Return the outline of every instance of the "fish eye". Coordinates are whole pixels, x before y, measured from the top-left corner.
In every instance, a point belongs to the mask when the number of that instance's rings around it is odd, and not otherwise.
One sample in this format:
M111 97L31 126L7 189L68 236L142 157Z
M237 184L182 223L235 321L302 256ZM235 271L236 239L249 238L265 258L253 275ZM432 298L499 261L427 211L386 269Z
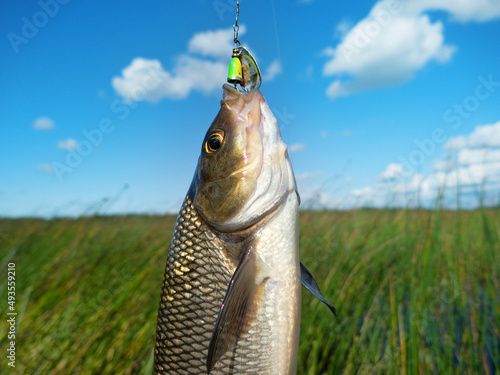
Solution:
M213 153L217 151L222 145L224 137L223 138L223 133L219 132L218 132L211 134L205 144L205 149L207 153Z

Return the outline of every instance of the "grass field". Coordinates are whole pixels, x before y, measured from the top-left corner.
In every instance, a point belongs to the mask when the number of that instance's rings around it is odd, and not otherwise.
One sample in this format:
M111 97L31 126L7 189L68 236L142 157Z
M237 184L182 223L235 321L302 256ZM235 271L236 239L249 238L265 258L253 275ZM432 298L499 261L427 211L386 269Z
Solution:
M315 276L325 295L338 309L338 318L333 318L328 309L303 290L301 337L297 374L499 374L500 368L500 209L483 209L471 211L381 210L364 209L344 212L301 212L301 258ZM1 374L150 374L152 369L152 350L161 282L175 217L167 216L113 216L50 220L26 219L0 219L0 301L2 314L0 328ZM7 332L7 265L10 261L16 264L16 309L17 313L16 368L13 372L6 364Z

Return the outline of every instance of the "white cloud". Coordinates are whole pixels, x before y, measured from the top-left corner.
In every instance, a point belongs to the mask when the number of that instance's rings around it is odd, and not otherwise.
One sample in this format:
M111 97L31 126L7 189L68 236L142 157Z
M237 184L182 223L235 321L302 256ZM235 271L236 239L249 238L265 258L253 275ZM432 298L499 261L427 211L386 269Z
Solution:
M389 180L401 177L402 173L404 169L402 165L398 163L390 163L386 168L386 170L379 177L383 180Z
M456 136L458 137L451 138L444 144L444 148L449 150L458 149L465 147L467 143L467 139L463 136Z
M408 12L417 13L434 10L440 10L449 12L455 20L463 22L471 21L484 22L500 17L500 2L497 0L410 0L405 6L408 10Z
M373 188L369 186L367 186L365 187L360 189L356 189L352 191L352 194L357 197L364 196L368 195L373 193Z
M137 57L132 60L131 64L123 69L120 76L112 77L112 85L118 95L122 96L126 102L142 101L157 102L163 98L178 99L186 98L193 90L207 94L221 88L227 79L227 72L232 50L234 46L232 28L213 30L194 34L187 46L187 51L178 56L174 66L170 71L165 69L159 60ZM266 71L264 79L269 81L282 71L280 61L273 61ZM241 25L239 31L240 36L245 32L245 26Z
M361 21L349 31L340 44L334 49L328 49L324 53L333 57L323 68L324 75L337 77L327 90L327 95L332 98L344 96L382 86L402 83L413 79L414 73L433 60L439 62L447 62L455 49L451 46L444 45L443 27L440 21L432 23L427 15L412 17L404 16L400 14L392 14L385 25L376 20L375 15L384 10L384 1L374 7L369 17Z
M336 77L326 90L328 97L335 98L345 96L383 86L400 84L411 80L418 71L431 62L445 63L451 59L456 47L446 44L444 40L443 25L439 20L432 22L426 13L437 10L444 11L450 14L452 19L464 22L468 21L485 22L500 17L500 2L496 0L404 0L400 1L379 0L367 16L351 28L343 21L337 25L337 32L342 35L341 42L334 48L326 47L323 54L330 57L323 69L324 75Z
M147 59L140 57L135 58L130 65L122 70L122 76L113 77L112 84L115 91L129 102L145 100L151 102L155 102L163 98L180 99L187 97L191 91L196 91L208 93L220 88L226 81L228 64L233 46L233 32L232 28L218 30L195 34L188 44L188 53L181 54L177 59L176 63L171 72L165 70L160 61L153 59ZM245 31L245 26L240 26L240 34ZM203 56L199 58L196 54Z
M334 197L324 192L324 186L319 185L312 188L304 189L299 188L299 193L301 200L301 209L329 209L338 207L339 203Z
M500 161L500 149L483 149L485 148L477 149L468 149L466 148L459 151L457 157L457 162L462 165L466 165L483 164L495 162Z
M221 62L204 60L185 55L182 55L178 60L177 64L172 73L165 71L158 60L149 60L142 58L135 58L129 66L122 70L122 77L113 77L112 84L116 92L128 101L140 101L145 100L151 102L155 102L165 97L173 99L181 99L187 97L192 90L208 93L217 88L220 88L225 81L227 72L227 65Z
M460 149L466 147L472 148L477 147L500 147L500 121L496 122L497 123L487 125L477 126L471 134L467 136L459 136L452 138L445 143L445 148L450 149Z
M272 81L277 75L282 73L282 68L281 64L279 60L274 60L268 67L262 78L264 82L265 81Z
M54 129L55 125L53 120L47 117L40 117L35 120L33 124L33 128L37 130L49 130Z
M434 161L433 168L428 174L424 175L406 170L402 165L391 162L381 174L378 182L360 189L353 190L350 194L351 199L345 200L351 202L356 201L360 205L367 205L384 206L388 205L405 206L412 202L432 206L438 194L442 194L448 205L455 207L457 194L471 207L480 203L476 197L476 202L470 196L473 192L477 198L482 192L493 203L497 204L500 191L500 144L498 137L500 129L500 121L492 125L485 125L477 126L469 135L463 135L450 139L443 147L443 157Z
M58 148L61 149L70 150L74 150L78 148L78 143L75 139L69 138L70 139L59 141L58 144Z
M296 144L295 144L288 146L288 151L291 153L300 152L304 150L305 148L305 144L298 143Z
M37 170L39 170L46 173L47 174L52 174L54 172L54 168L49 164L43 163L37 166Z
M462 166L463 165L455 165L448 172L440 171L430 174L423 180L422 185L429 198L437 195L438 190L442 190L448 194L448 198L453 197L456 193L457 188L464 192L475 191L490 191L497 190L496 195L498 195L498 189L500 189L500 161L487 164L480 163Z
M445 160L435 160L433 163L433 167L434 171L450 171L453 167L453 163L449 161Z
M234 44L233 39L234 35L232 27L227 29L222 29L197 33L192 37L188 44L188 49L191 54L200 54L204 56L208 56L223 59L230 59ZM239 36L243 35L246 31L246 27L242 24L239 28Z
M500 147L500 121L496 123L491 125L478 126L474 131L468 138L468 143L469 147Z

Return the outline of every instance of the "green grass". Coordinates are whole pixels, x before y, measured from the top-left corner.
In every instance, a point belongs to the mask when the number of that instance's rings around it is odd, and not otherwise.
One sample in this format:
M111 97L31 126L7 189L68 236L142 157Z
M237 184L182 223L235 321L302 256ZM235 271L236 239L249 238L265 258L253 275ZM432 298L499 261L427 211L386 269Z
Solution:
M315 276L324 294L338 309L338 318L333 318L328 309L303 290L301 335L298 368L298 374L492 374L500 372L500 209L483 209L474 211L362 210L340 212L301 212L301 258ZM168 216L126 216L44 220L30 219L0 219L0 301L2 314L0 328L0 374L151 374L157 308L164 267L175 218ZM7 302L6 286L8 261L16 263L17 356L16 369L13 373L6 365L7 326L5 322Z

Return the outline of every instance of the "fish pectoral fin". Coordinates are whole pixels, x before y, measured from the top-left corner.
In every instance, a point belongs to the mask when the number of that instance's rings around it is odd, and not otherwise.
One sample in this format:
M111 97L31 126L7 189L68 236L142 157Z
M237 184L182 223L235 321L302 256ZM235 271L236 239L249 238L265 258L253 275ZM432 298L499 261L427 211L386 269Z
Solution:
M319 287L314 279L314 278L310 272L302 262L300 262L301 274L301 281L303 286L316 297L322 302L327 305L334 315L337 316L335 307L327 301L321 292Z
M207 361L207 369L209 374L220 359L236 342L239 337L248 329L248 325L255 315L256 301L259 286L266 281L266 277L261 277L266 267L257 255L253 247L249 247L244 252L234 274L231 279L216 322L209 345Z

